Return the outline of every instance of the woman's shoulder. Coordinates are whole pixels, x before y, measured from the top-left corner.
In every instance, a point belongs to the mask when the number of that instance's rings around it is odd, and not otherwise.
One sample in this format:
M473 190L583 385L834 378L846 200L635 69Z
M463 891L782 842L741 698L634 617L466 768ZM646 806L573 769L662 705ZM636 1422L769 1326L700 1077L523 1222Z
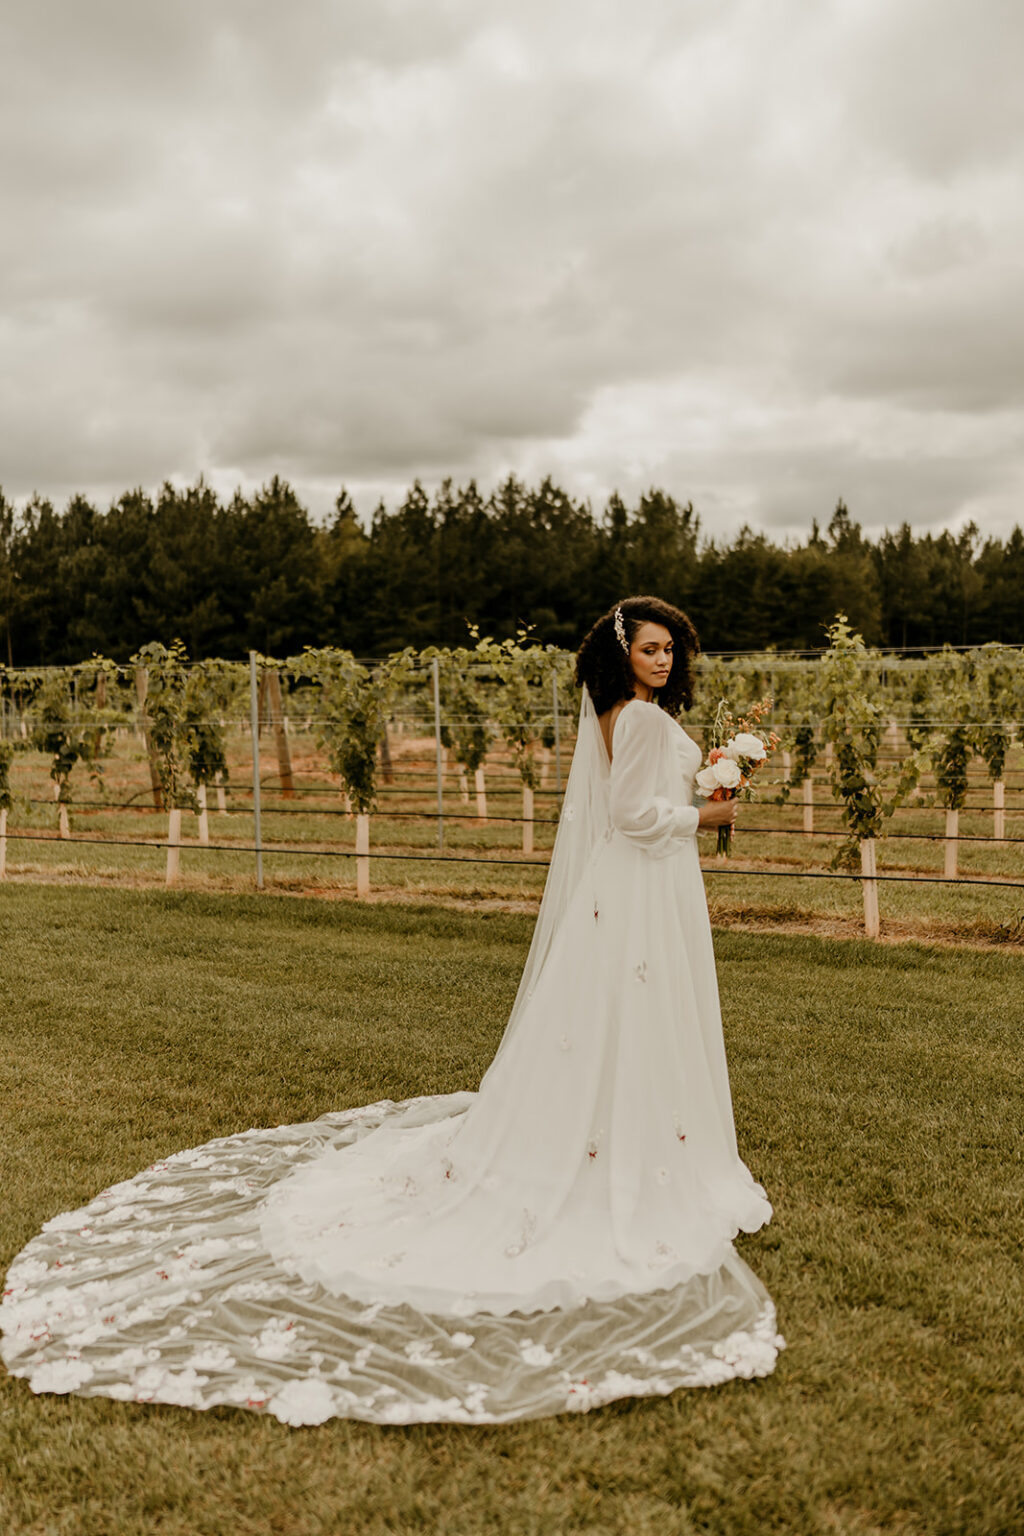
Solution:
M622 707L622 714L630 716L635 723L642 723L650 727L661 728L666 725L674 728L678 723L656 702L634 698L627 701Z
M652 740L656 735L678 729L677 724L657 703L634 698L617 707L619 713L613 716L611 723L613 737L636 733Z

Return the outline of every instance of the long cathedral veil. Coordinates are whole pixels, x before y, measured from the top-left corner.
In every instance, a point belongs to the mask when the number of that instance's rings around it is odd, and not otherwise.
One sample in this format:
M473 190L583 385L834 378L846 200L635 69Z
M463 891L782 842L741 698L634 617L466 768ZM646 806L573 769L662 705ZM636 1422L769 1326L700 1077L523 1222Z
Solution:
M545 887L528 955L506 1029L487 1075L493 1069L513 1035L525 1005L548 958L553 941L573 895L609 825L609 789L610 765L594 704L584 684L576 740Z
M593 1030L583 1032L574 1053L555 1043L560 1070L577 1080L582 1108L597 1101L602 1063L625 1074L622 1093L650 1093L641 1062L616 1055L597 999L600 977L576 974L577 950L560 978L545 974L549 961L563 965L562 943L609 827L610 767L593 702L584 690L576 745L541 908L520 986L496 1060L516 1040L491 1095L445 1094L331 1112L308 1124L253 1129L168 1156L74 1210L52 1217L10 1266L0 1307L0 1353L10 1373L28 1380L33 1390L204 1408L228 1405L268 1412L287 1424L315 1424L339 1415L375 1423L495 1423L593 1407L608 1401L768 1374L782 1345L769 1293L725 1238L736 1225L693 1159L693 1199L723 1240L721 1265L655 1290L649 1265L636 1292L562 1305L524 1303L509 1312L478 1307L475 1292L452 1292L441 1310L388 1283L395 1242L430 1244L443 1217L430 1178L453 1195L453 1254L469 1263L493 1247L500 1280L533 1240L531 1211L558 1200L567 1173L598 1172L589 1194L566 1200L538 1241L568 1230L615 1246L611 1164L569 1149L578 1115L538 1117L530 1077L546 1070L530 1034L550 1035L548 1007L560 1016L562 998L593 1008ZM458 1166L421 1150L438 1126L443 1136L468 1119L474 1101L485 1108L473 1123L483 1135L529 1143L504 1188L467 1176L463 1206ZM383 1232L383 1257L362 1265L359 1297L288 1260L299 1250L327 1256L346 1220L337 1218L341 1202L365 1198L368 1234ZM650 1115L627 1112L627 1138L605 1144L629 1180L644 1156ZM588 1244L572 1236L546 1276L574 1296ZM659 1221L658 1179L625 1218L627 1242L638 1215L649 1224ZM653 978L617 1001L626 1012L648 1006ZM558 984L540 1009L527 1004L542 975ZM267 1237L276 1211L287 1215L284 1251ZM674 975L687 979L688 951L681 940ZM502 1247L509 1219L522 1238L519 1247ZM313 1231L300 1229L307 1198L312 1198ZM673 1016L659 1038L680 1035ZM392 1224L395 1201L411 1203Z

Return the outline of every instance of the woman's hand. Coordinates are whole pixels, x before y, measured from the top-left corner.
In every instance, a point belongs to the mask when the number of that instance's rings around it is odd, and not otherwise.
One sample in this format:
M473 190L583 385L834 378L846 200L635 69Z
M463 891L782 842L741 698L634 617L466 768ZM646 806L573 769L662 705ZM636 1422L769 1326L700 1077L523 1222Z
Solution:
M699 808L699 826L713 828L734 824L737 816L738 802L736 798L725 800L709 801Z

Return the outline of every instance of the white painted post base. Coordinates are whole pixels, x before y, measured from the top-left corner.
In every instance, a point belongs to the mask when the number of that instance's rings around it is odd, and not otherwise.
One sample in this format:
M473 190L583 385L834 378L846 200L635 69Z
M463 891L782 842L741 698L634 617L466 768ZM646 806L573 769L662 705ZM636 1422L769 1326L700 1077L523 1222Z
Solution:
M807 834L813 834L814 827L813 778L805 778L802 785L803 807L803 831Z
M1003 780L995 780L993 784L994 830L994 837L1001 841L1005 840L1005 784Z
M524 784L523 789L523 836L522 845L524 853L532 854L534 850L534 791L531 786Z
M69 838L69 822L67 806L64 802L59 805L59 838L65 840Z
M463 803L469 804L469 790L467 773L465 767L460 764L459 771L459 786L460 798Z
M958 845L955 840L958 836L959 818L959 811L954 809L947 809L945 820L944 871L945 878L957 878Z
M358 813L356 817L356 853L357 899L366 899L370 892L369 836L369 813Z
M865 839L860 843L865 929L867 938L877 939L880 935L878 896L876 852L876 839Z
M474 783L477 806L477 820L486 820L488 813L484 769L482 765L476 768L474 776Z
M168 828L167 851L165 883L170 886L178 880L180 865L181 808L172 808L168 814Z
M204 783L197 786L198 818L199 841L201 845L209 846L209 829L207 799L207 787Z
M7 809L0 809L0 879L5 878L7 853L7 827L8 813Z

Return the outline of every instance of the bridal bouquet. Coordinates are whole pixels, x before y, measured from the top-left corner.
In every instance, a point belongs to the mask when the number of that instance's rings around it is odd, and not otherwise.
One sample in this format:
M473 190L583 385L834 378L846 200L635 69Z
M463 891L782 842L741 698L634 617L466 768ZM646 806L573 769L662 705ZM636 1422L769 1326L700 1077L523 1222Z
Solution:
M762 730L761 721L773 705L773 696L767 695L738 719L734 719L725 700L720 701L711 731L711 743L706 764L696 775L697 794L706 799L721 801L738 797L751 799L751 785L754 775L778 746L780 739L775 732ZM724 858L728 856L732 827L725 825L718 828L716 854Z

